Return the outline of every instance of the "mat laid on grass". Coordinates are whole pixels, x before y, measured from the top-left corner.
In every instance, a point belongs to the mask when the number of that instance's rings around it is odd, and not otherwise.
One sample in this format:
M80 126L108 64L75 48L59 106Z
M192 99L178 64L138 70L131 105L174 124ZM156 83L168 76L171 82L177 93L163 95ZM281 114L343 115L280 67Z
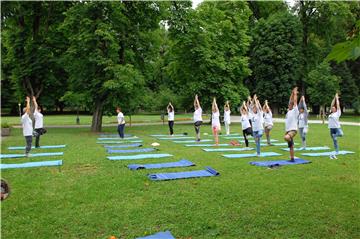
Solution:
M180 140L187 139L191 139L195 140L195 137L191 136L186 136L182 137L161 137L157 139L162 140Z
M302 164L306 164L311 163L311 161L303 160L305 159L296 158L294 162L293 162L289 160L283 160L265 161L256 161L250 162L251 165L262 166L269 167L273 167L285 165L291 165Z
M262 143L259 145L264 146L288 146L288 143L284 142L285 143L272 143L272 145L269 145L265 143ZM298 143L294 143L294 145L298 145Z
M143 237L139 237L135 239L175 239L175 238L171 233L170 231L164 231L166 232L161 232L151 235Z
M229 135L224 134L220 134L219 137L229 137L236 136L234 137L239 136L241 135L238 133L233 133L231 134L227 134ZM241 137L243 137L242 135Z
M142 159L155 158L159 158L170 157L174 155L168 154L138 154L136 155L130 155L112 156L111 156L106 157L110 160L131 160Z
M100 141L107 140L128 140L137 139L140 137L134 136L130 136L132 137L119 138L121 137L115 138L117 137L108 137L98 138L96 139Z
M246 154L227 154L221 155L227 158L243 158L254 157L258 157L257 154L255 153L250 153ZM267 157L276 156L280 156L281 154L274 152L261 152L260 156L259 157Z
M110 153L136 153L145 152L149 152L157 150L156 148L137 148L135 149L108 149L107 152Z
M30 162L14 164L0 164L0 169L7 169L22 168L39 167L56 166L61 166L62 164L62 160L56 160L52 161L48 161L34 162Z
M100 144L122 144L137 143L141 143L144 141L142 140L127 140L129 141L125 140L121 140L117 141L99 141L95 143Z
M120 137L119 134L99 134L99 137L111 137L116 138ZM124 137L130 137L134 135L131 134L125 134Z
M176 140L171 142L178 143L194 143L198 141L192 140ZM210 142L214 140L210 139L203 139L198 143L203 142Z
M127 166L130 170L149 169L168 168L180 167L184 167L195 166L195 164L190 161L185 159L182 159L176 162L157 163L151 164L131 164Z
M203 177L208 177L221 175L216 170L210 167L205 167L205 170L187 171L183 172L163 173L159 173L149 174L148 177L150 180L157 181L167 180L180 179L190 178Z
M138 147L142 147L142 144L138 143L134 143L132 144L113 145L102 145L106 148L125 148Z
M332 151L330 152L313 153L303 153L300 155L313 157L322 156L339 155L352 154L356 152L348 151L340 151L337 153L334 151Z
M182 136L186 136L188 135L182 134L175 134L172 136L171 136L168 134L153 134L155 135L151 135L149 136L156 137L175 137Z
M211 144L203 144L200 143L196 144L187 144L184 146L189 147L217 147L222 146L220 147L228 146L232 146L233 148L233 145L227 144L217 144L219 145Z
M254 150L254 148L203 148L202 150L206 152L219 152L234 151L241 151Z
M221 138L228 139L240 139L241 140L245 138L242 136L224 136Z
M60 148L64 148L67 146L65 145L43 145L45 146L41 146L36 149L47 149ZM9 150L25 150L25 146L14 146L12 147L8 147ZM33 146L30 148L35 149L35 147Z
M301 148L294 148L294 151L315 151L322 150L326 150L330 149L329 147L325 146L321 147L306 147L305 149ZM287 151L289 151L289 148L282 148L282 150Z
M51 156L59 156L63 155L63 152L50 152L48 153L35 153L29 154L29 157L34 157ZM21 158L26 157L25 154L0 154L0 158L4 159L5 158Z

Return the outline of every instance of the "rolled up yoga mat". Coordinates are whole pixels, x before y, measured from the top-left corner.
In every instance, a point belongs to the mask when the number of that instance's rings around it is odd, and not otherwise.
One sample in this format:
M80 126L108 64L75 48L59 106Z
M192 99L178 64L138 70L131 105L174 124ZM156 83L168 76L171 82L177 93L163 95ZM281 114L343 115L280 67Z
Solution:
M128 153L145 152L149 152L157 150L156 148L136 148L134 149L108 149L107 152L110 153Z
M131 164L127 166L130 170L149 169L168 168L180 167L184 167L195 166L195 164L188 160L184 159L183 159L176 162L157 163L151 164Z
M330 152L313 153L303 153L300 155L313 157L322 156L339 155L352 154L356 152L348 151L340 151L337 153L334 151L332 151Z
M45 146L41 146L37 149L47 149L60 148L64 148L67 146L65 145L43 145ZM15 146L11 147L8 147L9 150L25 150L26 147L24 146ZM35 149L35 147L33 146L30 148Z
M293 162L289 160L283 160L265 161L258 161L250 162L251 165L262 166L269 167L273 167L285 165L290 165L303 164L307 164L312 162L303 159L297 158Z
M175 239L175 238L171 233L170 231L164 231L166 232L161 232L151 235L143 237L139 237L135 239Z
M116 145L102 145L106 148L112 149L113 148L127 148L136 147L140 147L143 145L139 143L132 143L134 144L130 144Z
M227 154L221 155L227 158L244 158L253 157L257 157L257 154L255 153L252 153L248 154ZM273 152L261 152L260 156L258 157L267 157L276 156L280 156L281 154Z
M214 169L210 167L205 167L205 170L187 171L183 172L163 173L159 173L149 174L148 177L150 180L155 181L171 180L176 179L194 178L199 177L208 177L217 176L221 174Z
M313 151L322 150L326 150L330 149L329 147L325 146L323 147L306 147L305 149L301 148L294 148L294 151ZM282 150L287 151L289 151L289 148L282 148Z
M56 160L52 161L48 161L34 162L30 162L15 164L0 164L0 169L6 169L23 168L37 167L54 166L61 166L62 164L62 160Z
M133 155L115 156L108 156L107 158L110 160L135 160L139 159L156 158L171 157L174 155L168 154L136 154L138 155Z
M52 156L59 156L63 155L63 152L50 152L48 153L35 153L29 154L29 157L35 157ZM0 154L0 158L22 158L27 156L24 154Z

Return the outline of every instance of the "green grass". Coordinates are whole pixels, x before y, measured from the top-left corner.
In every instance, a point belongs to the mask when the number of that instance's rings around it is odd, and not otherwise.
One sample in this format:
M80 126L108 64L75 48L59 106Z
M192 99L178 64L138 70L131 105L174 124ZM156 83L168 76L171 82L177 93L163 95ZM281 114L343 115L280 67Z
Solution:
M140 127L126 127L126 133L134 134L142 138L146 146L155 141L161 142L160 151L173 154L174 158L168 158L131 161L108 161L103 147L95 143L97 136L86 129L50 129L42 139L42 144L68 144L65 149L46 150L46 152L64 151L64 157L32 158L32 162L62 158L64 163L60 172L57 168L14 169L2 171L2 177L10 183L12 192L9 198L1 204L1 238L108 238L111 234L121 238L133 238L154 233L163 230L170 230L176 238L208 239L213 238L360 238L359 217L360 213L359 200L360 184L359 175L359 153L360 127L350 126L343 126L344 137L338 140L342 150L353 150L357 154L340 156L338 160L331 160L327 157L311 158L312 164L282 167L274 170L248 165L255 158L241 159L229 159L222 157L220 153L207 153L198 148L187 147L167 141L154 140L149 134L167 133L167 126L144 126ZM201 169L210 165L221 173L220 177L154 182L147 179L146 174L154 172L170 172ZM124 167L130 163L175 161L183 157L196 163L196 167L186 168L131 171ZM322 125L311 125L308 137L308 146L333 146L327 127ZM2 153L19 152L6 150L8 146L24 145L24 140L19 130L15 129L10 137L2 141ZM276 124L272 133L273 138L282 140L284 124ZM175 133L189 132L193 136L193 127L189 125L175 125ZM273 151L283 153L281 157L266 158L269 160L279 158L285 159L289 156L278 147L263 147L263 151ZM2 163L18 163L28 161L25 159L3 159ZM210 125L202 125L202 132L210 133ZM232 132L240 132L240 125L232 125ZM107 128L104 130L114 132L115 128ZM295 141L299 142L299 135Z

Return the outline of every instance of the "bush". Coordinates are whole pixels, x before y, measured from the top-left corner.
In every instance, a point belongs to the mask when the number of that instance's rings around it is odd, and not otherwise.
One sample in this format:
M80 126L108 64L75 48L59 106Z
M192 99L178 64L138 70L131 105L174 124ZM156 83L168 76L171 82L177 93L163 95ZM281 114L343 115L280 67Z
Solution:
M4 123L1 123L1 128L9 128L12 126L6 122L2 122Z

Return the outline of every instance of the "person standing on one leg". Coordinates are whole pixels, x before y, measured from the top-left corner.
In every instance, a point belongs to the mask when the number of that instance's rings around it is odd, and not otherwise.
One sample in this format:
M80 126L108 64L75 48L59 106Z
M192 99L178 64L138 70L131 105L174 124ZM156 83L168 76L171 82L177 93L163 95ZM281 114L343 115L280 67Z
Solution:
M193 116L195 130L196 136L196 141L200 141L200 127L202 123L202 109L199 102L198 97L198 95L195 95L194 104L194 108L195 110Z
M270 135L270 131L272 130L273 126L272 112L271 109L268 104L268 102L266 99L264 106L263 105L264 119L264 125L266 137L267 139L267 143L269 146L273 144L271 144Z
M225 124L226 135L229 135L230 133L230 123L231 125L230 112L231 114L229 103L227 100L226 103L224 107L224 126Z
M298 125L300 135L302 142L302 146L301 150L305 150L306 148L306 135L308 131L308 114L307 107L305 102L305 98L303 95L300 100L298 108L299 108L299 112Z
M118 126L117 130L120 137L122 140L124 137L125 121L124 114L122 112L120 107L117 107L116 112L118 113L117 118L118 122Z
M46 131L43 127L43 114L41 113L41 109L38 105L37 100L36 102L36 98L34 95L33 100L35 108L34 112L35 126L35 137L36 139L35 144L35 148L39 148L40 146L40 136L46 132Z
M341 115L341 111L339 99L337 92L331 104L331 113L328 118L328 127L330 130L330 134L332 138L335 150L335 154L331 155L330 154L330 159L337 159L336 155L338 154L339 150L338 142L337 141L337 137L341 137L343 136L343 132L340 125L339 119Z
M30 97L27 96L26 99L26 106L23 111L23 114L21 120L23 130L23 134L25 138L26 143L25 154L27 158L28 156L32 146L32 141L33 129L32 120L30 117L30 112L31 114L30 107Z
M286 132L284 138L288 143L288 145L290 152L290 161L292 162L296 161L294 159L294 142L293 140L297 133L299 110L298 112L297 101L297 96L298 92L297 91L297 87L295 87L292 91L289 102L288 109L285 120L285 130Z
M243 104L240 109L241 113L241 122L243 134L244 139L246 148L249 148L249 142L247 138L248 135L252 135L252 129L249 118L248 114L248 110L245 102L244 100Z
M216 100L214 97L212 104L212 129L215 143L216 147L219 143L218 134L221 129L220 120L220 114L216 101Z
M173 133L174 119L174 108L171 103L170 101L167 107L168 117L168 124L171 137L172 135L173 137L174 131Z
M256 146L256 152L258 157L260 156L260 152L261 150L260 146L261 142L261 138L263 134L263 112L260 103L255 95L253 99L253 111L252 124L253 136L255 140Z

